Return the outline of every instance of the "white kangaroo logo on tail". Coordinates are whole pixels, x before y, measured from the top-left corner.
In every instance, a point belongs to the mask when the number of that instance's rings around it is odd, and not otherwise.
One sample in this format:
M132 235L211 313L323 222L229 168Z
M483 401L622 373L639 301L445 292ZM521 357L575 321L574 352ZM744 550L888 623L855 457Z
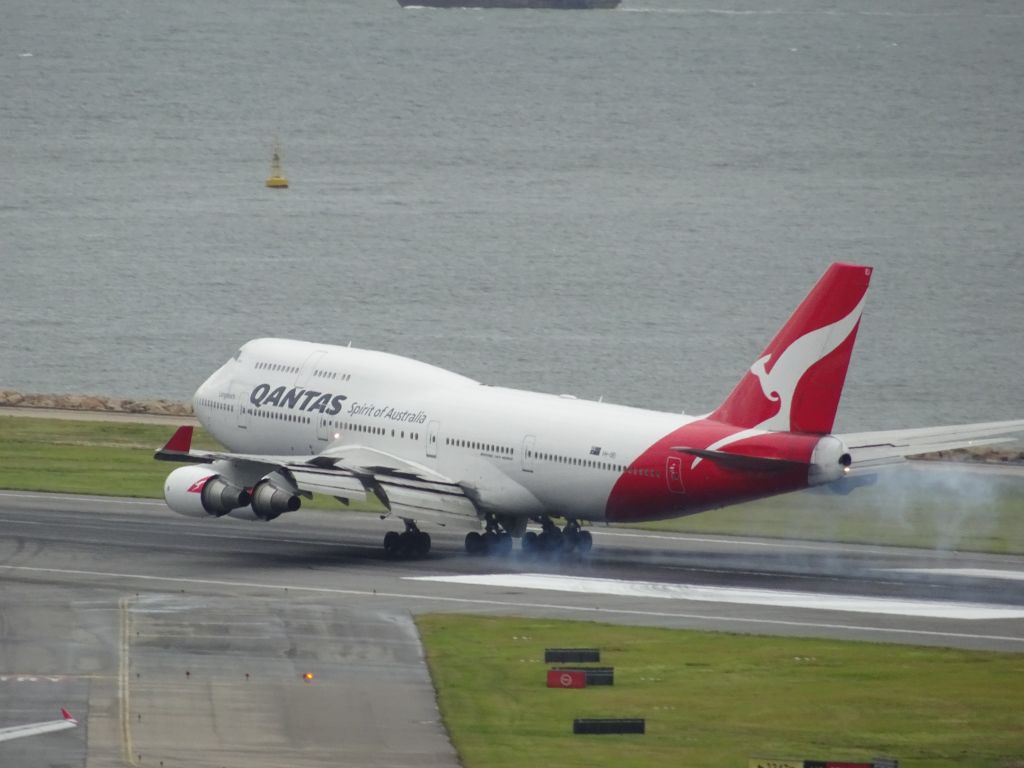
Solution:
M814 364L828 356L849 337L860 318L866 298L866 294L849 314L834 323L812 331L797 339L779 355L770 372L766 369L772 355L765 355L753 363L749 370L758 380L764 395L770 402L781 402L779 412L759 424L723 438L708 446L707 450L715 450L764 431L787 431L791 429L791 412L793 396L801 379ZM691 469L696 467L702 459L697 456L691 464Z

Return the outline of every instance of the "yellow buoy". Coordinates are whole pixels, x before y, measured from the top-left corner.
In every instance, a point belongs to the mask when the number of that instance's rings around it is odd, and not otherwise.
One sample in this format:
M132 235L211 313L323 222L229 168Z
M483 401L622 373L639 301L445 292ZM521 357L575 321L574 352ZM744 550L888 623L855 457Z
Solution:
M279 189L288 188L289 184L287 179L283 174L281 160L281 154L279 144L275 142L272 162L271 175L267 179L265 183L266 187Z

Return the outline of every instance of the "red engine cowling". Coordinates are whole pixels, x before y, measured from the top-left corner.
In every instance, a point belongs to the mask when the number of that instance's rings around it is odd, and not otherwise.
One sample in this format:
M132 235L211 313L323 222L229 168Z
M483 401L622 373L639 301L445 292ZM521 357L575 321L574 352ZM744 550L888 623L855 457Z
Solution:
M192 517L222 516L237 508L247 506L251 500L250 494L245 490L237 487L226 480L208 465L191 465L176 469L165 479L164 498L171 509L181 515Z

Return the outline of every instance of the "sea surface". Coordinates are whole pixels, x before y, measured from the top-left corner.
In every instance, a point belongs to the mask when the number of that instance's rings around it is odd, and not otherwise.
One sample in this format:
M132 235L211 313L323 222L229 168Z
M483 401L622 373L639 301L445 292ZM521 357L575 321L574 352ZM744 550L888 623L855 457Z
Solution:
M435 363L486 382L689 413L708 411L720 401L829 263L840 259L877 268L839 416L840 430L1024 417L1024 6L1016 0L820 0L628 0L616 11L402 10L394 0L46 0L6 0L0 38L0 389L183 399L245 340L270 334L381 349ZM264 189L274 138L280 139L290 190Z

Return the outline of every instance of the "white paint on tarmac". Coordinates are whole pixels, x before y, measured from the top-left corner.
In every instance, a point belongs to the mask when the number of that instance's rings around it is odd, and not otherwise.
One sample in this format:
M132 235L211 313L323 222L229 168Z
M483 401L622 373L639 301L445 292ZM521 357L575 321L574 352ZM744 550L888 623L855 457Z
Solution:
M992 569L968 568L898 568L896 569L879 569L885 572L892 573L913 573L929 575L937 575L972 578L1012 580L1024 581L1024 572Z
M591 606L498 599L461 597L445 594L418 594L280 583L235 581L72 569L9 565L2 564L0 573L48 574L77 580L84 578L113 579L119 583L125 580L136 580L143 583L222 588L232 591L244 589L278 592L296 592L367 598L378 600L398 599L404 602L442 603L485 611L500 608L522 611L545 610L565 614L586 615L604 618L613 615L644 619L660 619L751 627L796 628L802 631L823 630L924 638L937 638L945 642L955 639L1005 643L1024 645L1024 637L1006 634L997 635L917 628L754 617L721 615L683 611L656 611L614 606Z
M987 604L921 600L758 589L701 586L681 584L541 574L509 574L406 577L410 580L509 588L606 595L620 597L655 598L703 602L752 605L947 619L974 620L1012 619L1024 618L1024 607L1003 606Z

